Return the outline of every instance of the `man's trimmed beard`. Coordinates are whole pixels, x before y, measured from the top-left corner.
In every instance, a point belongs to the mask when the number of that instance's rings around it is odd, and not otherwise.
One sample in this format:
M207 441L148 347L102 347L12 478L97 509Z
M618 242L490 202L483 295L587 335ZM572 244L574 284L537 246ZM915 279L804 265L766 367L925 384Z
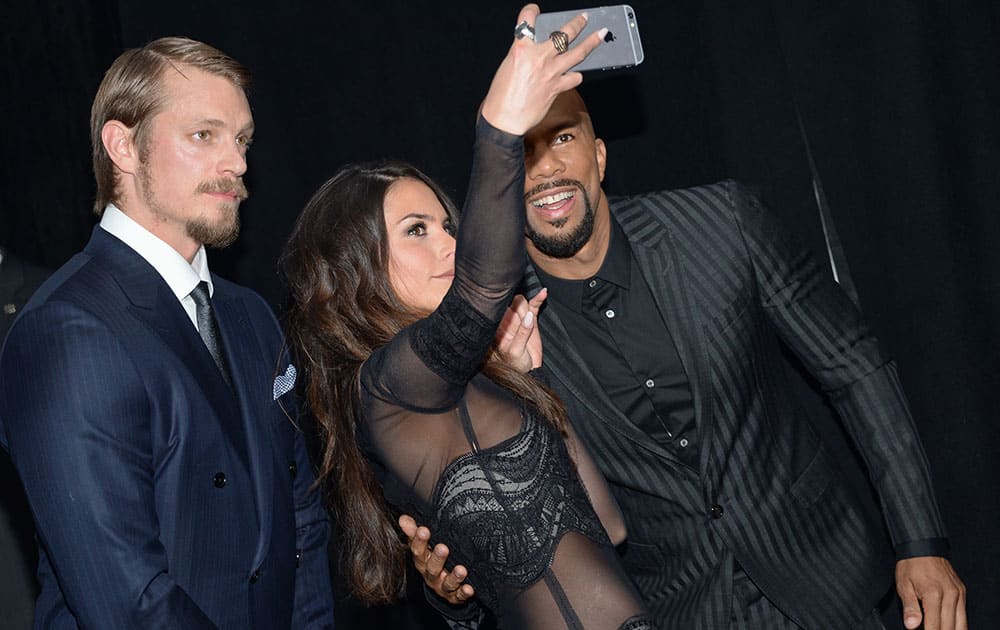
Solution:
M585 212L579 224L568 232L549 236L540 233L531 227L530 222L526 222L525 233L537 249L543 254L550 257L563 259L573 257L592 237L596 214L587 192L582 183L577 180L569 179L561 179L541 184L525 194L526 200L552 188L571 186L576 187L581 195L584 202ZM556 228L561 228L568 222L569 216L548 223Z
M239 235L240 224L238 211L239 201L225 204L224 209L226 214L222 220L210 224L203 216L188 221L185 225L187 235L196 241L208 246L218 248L224 248L232 244Z
M221 220L214 222L209 221L203 216L188 220L185 224L186 234L197 242L207 246L223 248L232 244L238 236L240 227L238 208L242 200L248 197L246 187L240 179L222 178L199 184L195 192L231 192L237 194L237 200L223 205L224 216ZM155 215L164 216L168 214L159 203L153 191L153 181L147 161L141 160L137 173L142 186L142 195L145 202Z

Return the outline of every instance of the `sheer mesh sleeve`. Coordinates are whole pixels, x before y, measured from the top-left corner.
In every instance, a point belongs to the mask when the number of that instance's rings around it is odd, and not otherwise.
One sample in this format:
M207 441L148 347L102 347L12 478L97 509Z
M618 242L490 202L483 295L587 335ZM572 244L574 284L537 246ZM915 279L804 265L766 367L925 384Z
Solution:
M470 183L457 237L455 278L447 295L434 313L404 330L370 358L363 371L363 385L376 397L414 411L439 411L452 406L476 371L493 340L493 336L523 272L526 254L523 240L525 213L523 202L524 163L522 139L494 128L481 117L478 123Z

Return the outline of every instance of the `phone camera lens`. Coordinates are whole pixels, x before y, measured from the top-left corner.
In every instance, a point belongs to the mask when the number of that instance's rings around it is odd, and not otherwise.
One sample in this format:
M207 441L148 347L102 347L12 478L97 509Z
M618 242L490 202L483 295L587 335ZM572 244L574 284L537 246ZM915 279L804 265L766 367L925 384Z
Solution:
M632 20L634 17L634 13L632 12L628 12L627 16L629 20Z

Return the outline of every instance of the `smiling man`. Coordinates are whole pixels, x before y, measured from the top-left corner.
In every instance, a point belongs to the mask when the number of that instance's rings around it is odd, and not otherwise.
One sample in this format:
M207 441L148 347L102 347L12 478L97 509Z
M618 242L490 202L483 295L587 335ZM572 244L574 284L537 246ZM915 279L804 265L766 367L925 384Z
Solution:
M570 419L605 473L626 518L629 535L622 561L664 628L881 629L876 607L895 577L908 627L946 628L965 628L964 588L944 556L947 546L925 459L892 362L885 356L861 316L832 279L799 249L754 197L734 182L608 201L602 189L607 154L579 94L567 92L556 101L545 120L526 135L526 202L529 258L528 286L547 286L549 303L539 319L549 381L567 404ZM789 398L778 345L792 348L823 386L869 466L883 509L852 493L819 436Z
M832 279L786 233L751 194L734 182L608 200L601 188L608 154L578 93L568 92L558 98L543 121L525 135L529 296L544 286L549 298L537 321L544 351L541 373L566 404L569 419L605 475L625 517L629 537L620 549L623 563L660 627L705 630L882 629L877 605L895 581L907 629L965 630L965 588L946 558L947 545L924 454L895 370L858 311ZM820 383L863 456L882 507L854 492L821 437L794 403L781 359L781 344L793 350ZM426 548L431 533L409 521L404 525L416 563L431 588L451 602L466 571L444 572L445 547Z
M96 211L102 217L87 246L42 285L15 323L0 356L0 434L24 485L39 534L41 592L36 605L36 626L50 628L268 628L333 626L332 603L326 555L328 523L317 494L309 492L313 478L302 438L291 423L294 367L287 363L277 322L259 295L209 273L205 245L223 247L236 239L253 121L245 92L250 78L242 66L213 47L184 38L165 38L122 54L107 72L95 98L91 118L94 169L98 187Z

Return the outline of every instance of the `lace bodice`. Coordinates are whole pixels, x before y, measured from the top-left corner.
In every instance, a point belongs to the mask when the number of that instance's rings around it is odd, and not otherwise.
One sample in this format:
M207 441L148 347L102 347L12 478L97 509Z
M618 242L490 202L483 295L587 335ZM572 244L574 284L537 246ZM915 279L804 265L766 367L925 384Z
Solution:
M479 597L492 607L538 580L551 561L556 547L564 534L574 530L596 545L609 549L610 543L577 477L561 435L543 419L539 419L525 409L524 424L518 433L490 448L476 449L474 436L470 440L472 450L449 463L440 476L437 489L432 499L431 528L442 540L463 541L455 550L455 561L473 568L479 579ZM471 423L463 419L463 425L471 431ZM465 408L460 402L460 417L464 416Z
M567 442L551 423L478 371L525 266L522 141L479 121L471 184L458 235L455 281L436 312L404 329L370 358L362 368L359 441L379 474L388 502L430 526L436 540L448 544L452 559L465 565L481 602L493 611L502 627L533 629L648 627L639 599L621 569L592 501L602 509L617 509L597 470L576 441Z

